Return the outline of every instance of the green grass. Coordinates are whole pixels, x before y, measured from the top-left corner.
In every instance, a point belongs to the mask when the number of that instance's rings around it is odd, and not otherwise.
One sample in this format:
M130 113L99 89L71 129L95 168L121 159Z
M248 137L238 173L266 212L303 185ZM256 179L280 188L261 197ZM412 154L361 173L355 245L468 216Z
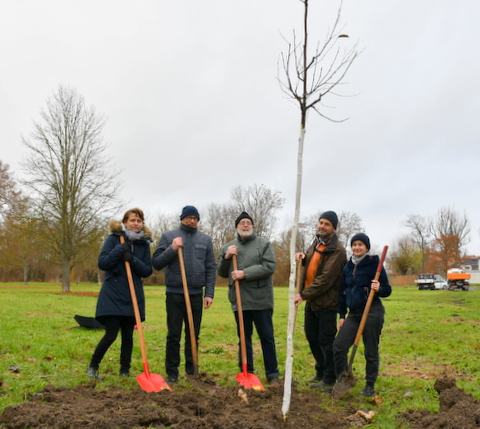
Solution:
M363 349L360 344L354 363L354 373L359 380L348 400L327 400L321 405L332 410L347 406L364 409L375 409L377 416L372 428L391 428L400 427L395 416L409 408L438 411L438 396L433 387L435 380L443 374L457 378L457 385L480 400L480 292L475 290L467 292L439 291L420 291L412 287L395 287L392 296L384 301L387 312L381 343L381 365L377 388L383 402L375 406L358 394L363 386L364 368ZM0 287L0 378L3 382L0 392L0 413L7 406L17 404L28 398L28 393L41 389L47 384L70 387L88 382L85 372L93 351L104 332L75 328L74 315L94 316L96 297L74 294L78 292L99 292L98 285L73 285L73 294L60 294L60 284L2 284ZM204 312L199 350L200 369L215 377L220 386L236 386L235 376L239 371L237 364L237 340L234 320L227 298L227 288L219 287L212 307ZM165 287L147 286L146 290L147 304L147 319L144 325L150 370L164 376L165 327ZM307 379L314 375L314 366L303 331L303 305L299 312L295 342L294 378L300 389L308 389ZM287 288L275 288L276 306L274 316L279 361L282 373L286 354ZM120 340L118 339L107 353L100 369L105 378L101 386L115 385L137 388L136 379L123 380L118 377ZM265 380L260 347L257 340L255 346L255 365L260 379ZM132 373L143 372L139 347L137 340L133 354ZM11 371L17 366L18 372Z

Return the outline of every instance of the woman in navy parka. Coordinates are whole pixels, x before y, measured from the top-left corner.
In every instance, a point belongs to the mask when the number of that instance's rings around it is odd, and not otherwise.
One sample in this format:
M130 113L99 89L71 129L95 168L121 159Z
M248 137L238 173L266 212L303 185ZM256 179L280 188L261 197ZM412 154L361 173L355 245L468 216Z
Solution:
M130 365L133 346L133 333L136 322L125 265L125 260L130 263L141 319L145 321L145 302L142 279L151 275L152 271L150 251L151 232L144 224L144 215L142 210L136 208L126 211L122 221L111 221L109 227L111 233L106 239L98 259L98 267L105 272L104 281L98 299L96 311L96 319L106 327L106 333L97 345L86 374L97 379L99 366L106 352L116 339L119 331L121 332L122 341L120 359L120 376L129 376ZM124 236L125 242L120 244L120 236Z
M353 345L368 297L372 288L375 293L363 333L363 340L365 348L366 370L366 385L360 394L366 396L373 396L375 392L374 385L378 377L379 365L379 355L378 348L381 332L383 327L385 310L380 298L390 296L392 290L386 273L383 267L378 281L374 280L379 262L379 256L369 254L370 246L369 237L363 233L358 233L351 238L352 256L343 269L339 301L339 310L340 318L338 326L339 332L333 344L334 359L337 379L343 372L348 370L347 356L349 348ZM348 317L345 316L348 308Z

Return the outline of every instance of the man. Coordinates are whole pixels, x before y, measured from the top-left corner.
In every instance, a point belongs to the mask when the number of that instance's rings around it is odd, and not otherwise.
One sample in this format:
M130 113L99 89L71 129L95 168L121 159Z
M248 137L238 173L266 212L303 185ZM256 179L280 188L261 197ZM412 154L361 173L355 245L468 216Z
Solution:
M184 207L180 216L181 225L177 229L163 233L152 259L152 264L155 269L160 270L166 267L165 276L167 321L166 370L168 377L168 383L174 383L178 380L180 359L180 342L183 322L185 325L185 370L188 375L192 375L194 371L190 333L187 317L187 313L178 253L178 249L182 246L188 287L192 310L196 340L198 344L203 307L207 309L213 302L216 273L216 265L211 237L197 229L200 218L198 210L193 206L189 205Z
M297 306L306 299L304 328L310 348L316 362L315 366L316 370L315 376L309 381L313 382L311 388L320 388L330 392L336 380L332 345L337 331L336 320L338 310L339 294L342 269L346 262L346 253L345 249L338 239L336 232L338 221L336 213L332 211L325 211L319 218L316 238L305 254L299 252L296 256L297 261L302 260L304 266L301 292L296 295L294 299Z
M223 247L218 260L218 273L221 277L229 278L229 289L228 294L237 324L237 333L240 337L238 326L239 321L234 281L238 279L240 286L248 363L247 372L254 374L252 340L253 326L254 324L260 338L263 355L264 366L267 379L272 386L278 384L279 375L272 318L274 305L272 276L276 266L275 256L272 244L265 239L255 235L253 219L246 212L242 212L235 221L236 238ZM233 255L237 255L238 270L234 270L232 260ZM239 359L240 369L242 371L241 352L239 349Z

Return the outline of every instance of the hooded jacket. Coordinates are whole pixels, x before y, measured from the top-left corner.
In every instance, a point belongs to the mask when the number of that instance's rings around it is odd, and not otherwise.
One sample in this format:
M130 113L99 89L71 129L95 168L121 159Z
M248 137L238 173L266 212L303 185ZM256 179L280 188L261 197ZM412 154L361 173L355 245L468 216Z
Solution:
M267 240L258 236L253 232L251 236L245 240L242 240L238 237L234 240L228 243L223 247L218 259L218 274L222 277L229 278L229 287L228 296L233 312L237 311L236 295L234 282L231 277L231 273L233 270L233 260L224 258L228 247L233 245L237 246L237 259L238 269L244 271L246 278L239 280L242 304L242 310L246 311L251 310L260 310L273 309L274 305L273 283L272 276L275 270L276 264L275 255L272 244Z
M320 252L320 258L313 282L305 288L305 281L307 268L310 261L318 244L318 237L312 244L307 251L304 261L304 266L302 284L302 288L300 294L303 299L310 301L310 306L313 311L324 310L338 311L338 304L341 280L342 270L347 260L345 249L339 240L337 234L335 233L324 251Z
M348 308L352 314L362 314L371 288L371 281L374 279L379 262L379 257L376 255L368 255L355 266L351 260L346 264L342 272L342 278L339 303L339 310L340 318L345 318ZM380 297L389 297L392 291L385 269L383 267L379 279L380 287L379 291L375 293L370 311L383 308Z
M188 288L190 295L199 295L203 293L203 287L205 287L205 297L214 297L214 291L216 276L216 265L212 241L211 237L195 228L190 227L181 223L179 228L163 233L161 237L152 259L153 267L157 270L165 269L165 281L167 293L184 294L179 260L177 251L173 250L172 245L173 240L178 237L182 237L183 243L183 251Z
M142 278L146 278L152 274L152 269L150 252L151 230L144 225L142 229L144 233L144 237L138 240L130 241L124 233L122 221L112 221L109 225L110 234L107 238L98 257L98 267L106 273L96 306L96 319L102 324L105 316L130 316L134 317L134 313L130 290L123 256L124 250L120 242L120 236L124 237L129 246L134 259L130 264L139 308L142 322L145 318L145 302Z

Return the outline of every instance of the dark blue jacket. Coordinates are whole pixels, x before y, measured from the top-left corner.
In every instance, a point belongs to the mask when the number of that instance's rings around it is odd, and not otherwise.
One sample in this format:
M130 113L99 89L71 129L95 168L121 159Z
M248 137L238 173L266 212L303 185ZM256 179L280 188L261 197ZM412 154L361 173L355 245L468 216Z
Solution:
M345 318L348 308L352 314L362 314L371 288L371 282L375 276L379 262L379 257L376 255L368 255L355 266L350 259L343 269L339 301L339 310L340 318ZM372 302L371 310L375 311L375 308L384 308L379 297L389 297L392 291L385 269L383 267L379 278L380 290L376 293Z
M115 221L110 223L111 234L106 239L98 259L98 267L105 272L104 281L98 299L96 311L96 318L101 324L104 316L134 316L134 312L123 255L124 251L120 243L120 236L124 236L125 240L129 245L134 259L130 264L139 308L142 321L145 320L145 301L142 278L146 278L152 274L151 258L150 253L151 231L144 227L144 238L130 242L123 231L121 222Z
M203 287L205 287L205 297L214 297L214 290L216 278L216 265L212 241L208 235L196 229L180 223L180 228L163 233L161 237L152 259L153 267L157 270L165 269L165 284L167 293L184 294L179 260L177 251L174 251L171 245L174 239L178 237L182 237L183 243L183 252L188 289L191 295L199 295L203 293Z

